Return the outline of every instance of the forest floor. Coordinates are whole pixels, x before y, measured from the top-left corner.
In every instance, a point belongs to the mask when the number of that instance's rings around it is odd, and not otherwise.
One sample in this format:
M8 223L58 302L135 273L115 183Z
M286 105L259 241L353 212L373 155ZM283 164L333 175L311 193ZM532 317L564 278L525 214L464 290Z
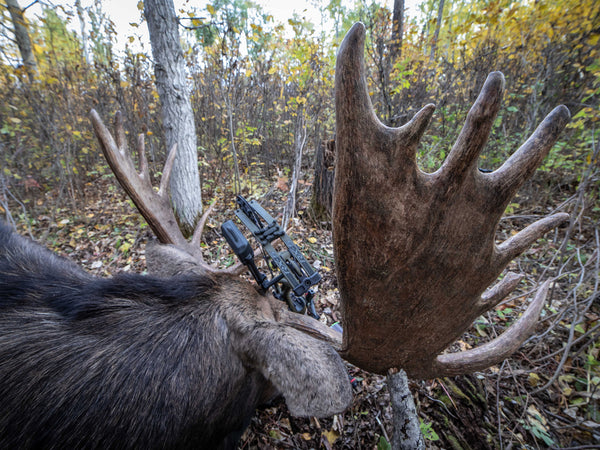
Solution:
M508 217L501 221L498 236L500 241L558 206L574 216L571 225L550 233L511 265L511 270L527 274L519 289L492 312L480 317L473 326L454 346L452 350L469 349L501 333L521 314L541 280L557 277L535 335L510 359L483 372L458 377L410 381L428 449L479 449L600 448L600 359L599 236L600 200L591 198L585 190L562 186L551 191L529 184L509 208ZM19 232L76 261L92 273L105 277L120 271L144 272L145 268L144 246L153 234L112 178L103 178L84 187L82 198L71 208L53 208L52 193L45 195L30 191L27 207L13 202L10 211ZM325 419L291 417L281 399L259 410L241 441L240 449L386 449L392 433L390 401L385 377L367 373L349 365L348 370L355 379L353 405L345 414ZM331 324L340 320L331 233L327 223L314 223L308 207L308 185L299 194L299 215L292 221L289 233L311 261L315 262L324 278L318 288L316 305L322 321ZM220 224L233 217L234 195L221 191L214 195L216 207L205 228L203 239L205 259L227 265L233 263L233 256L219 232ZM287 191L281 179L274 178L257 200L276 217L280 217Z

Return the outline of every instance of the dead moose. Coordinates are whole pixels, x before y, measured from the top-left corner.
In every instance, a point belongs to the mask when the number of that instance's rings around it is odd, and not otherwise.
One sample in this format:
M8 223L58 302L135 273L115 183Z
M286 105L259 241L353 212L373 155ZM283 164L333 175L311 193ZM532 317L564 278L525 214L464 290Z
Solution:
M286 311L283 303L261 294L248 282L204 263L198 244L205 216L190 243L181 235L169 203L167 185L174 152L168 158L158 192L152 191L142 136L138 139L139 173L129 155L121 119L117 116L114 139L94 111L91 120L113 172L161 242L147 248L148 276L125 274L106 279L93 277L74 264L0 226L0 448L213 448L234 446L257 406L280 392L294 416L326 416L342 412L353 400L345 367L338 353L351 363L380 374L399 367L413 377L427 378L481 370L504 359L518 347L535 325L549 286L545 282L520 320L496 340L463 353L442 353L479 315L492 308L515 288L521 277L508 272L496 286L486 291L510 261L544 233L567 220L567 214L556 214L538 221L497 246L494 241L497 224L509 200L542 161L570 117L564 105L555 109L502 167L490 174L478 171L477 158L485 144L501 102L504 80L500 72L489 75L449 156L439 170L429 175L418 170L415 160L415 151L435 108L428 104L406 125L394 129L383 126L375 116L367 90L363 57L365 29L358 23L349 32L339 50L336 72L337 153L333 226L337 272L343 308L344 339L316 320Z

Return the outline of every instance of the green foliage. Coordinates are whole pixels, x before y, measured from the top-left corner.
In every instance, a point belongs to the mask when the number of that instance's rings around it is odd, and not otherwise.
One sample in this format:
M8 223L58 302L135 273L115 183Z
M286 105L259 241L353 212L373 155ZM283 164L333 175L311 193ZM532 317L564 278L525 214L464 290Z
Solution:
M377 450L390 450L392 449L391 445L384 436L380 436L378 441L377 444Z
M421 418L419 418L420 424L420 430L425 440L432 441L438 441L439 437L437 433L433 429L433 424L424 422Z

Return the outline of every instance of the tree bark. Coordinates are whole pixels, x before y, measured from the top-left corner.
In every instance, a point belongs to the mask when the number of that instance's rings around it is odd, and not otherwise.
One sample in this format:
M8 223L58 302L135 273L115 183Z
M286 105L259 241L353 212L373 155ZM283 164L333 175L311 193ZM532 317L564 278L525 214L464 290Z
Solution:
M15 38L22 58L23 64L27 70L30 80L37 72L37 64L33 53L31 41L24 15L23 9L20 8L17 0L5 0L13 23Z
M335 172L334 170L335 148L335 140L322 141L318 146L315 157L315 173L312 191L311 206L314 216L317 221L328 221L331 219L333 199L333 188Z
M413 397L408 384L408 379L406 373L402 370L396 371L392 369L387 373L387 383L390 394L393 415L392 419L394 428L391 445L393 450L425 450L424 439L420 429L420 424Z
M404 10L405 4L404 0L394 0L393 16L392 23L392 36L390 46L390 64L392 65L401 58L403 34Z
M438 15L434 34L431 45L430 62L433 62L435 55L437 46L437 42L439 38L439 34L441 27L442 17L443 19L444 0L439 0L438 9Z
M87 65L90 65L90 59L87 44L88 39L85 27L85 23L84 10L81 3L81 0L76 0L75 4L80 24L80 28L82 49L85 61Z
M156 84L161 103L167 150L171 149L173 145L177 145L177 155L170 181L171 199L178 220L183 232L189 235L193 230L194 226L202 211L201 193L198 168L195 126L186 76L184 55L180 43L177 18L172 0L144 0L144 13L148 26L154 60Z
M296 203L297 187L299 176L300 176L303 150L307 137L307 133L303 109L299 109L296 122L294 151L295 155L295 159L290 186L290 190L284 211L283 224L284 231L287 227L289 220L295 216L296 208Z

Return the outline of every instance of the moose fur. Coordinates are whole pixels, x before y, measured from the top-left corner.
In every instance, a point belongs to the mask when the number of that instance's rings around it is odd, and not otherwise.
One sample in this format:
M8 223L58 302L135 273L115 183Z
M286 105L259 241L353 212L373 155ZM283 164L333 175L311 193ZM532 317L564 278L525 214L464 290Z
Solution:
M0 222L0 448L233 448L257 407L278 392L282 393L292 414L326 416L341 412L350 404L352 396L344 363L329 345L277 323L277 300L258 293L248 282L230 275L206 275L194 270L189 260L178 269L175 258L165 257L162 274L180 274L166 277L123 274L108 278L96 278L69 261L16 234L6 225ZM150 251L156 257L177 255L178 249L156 246Z

